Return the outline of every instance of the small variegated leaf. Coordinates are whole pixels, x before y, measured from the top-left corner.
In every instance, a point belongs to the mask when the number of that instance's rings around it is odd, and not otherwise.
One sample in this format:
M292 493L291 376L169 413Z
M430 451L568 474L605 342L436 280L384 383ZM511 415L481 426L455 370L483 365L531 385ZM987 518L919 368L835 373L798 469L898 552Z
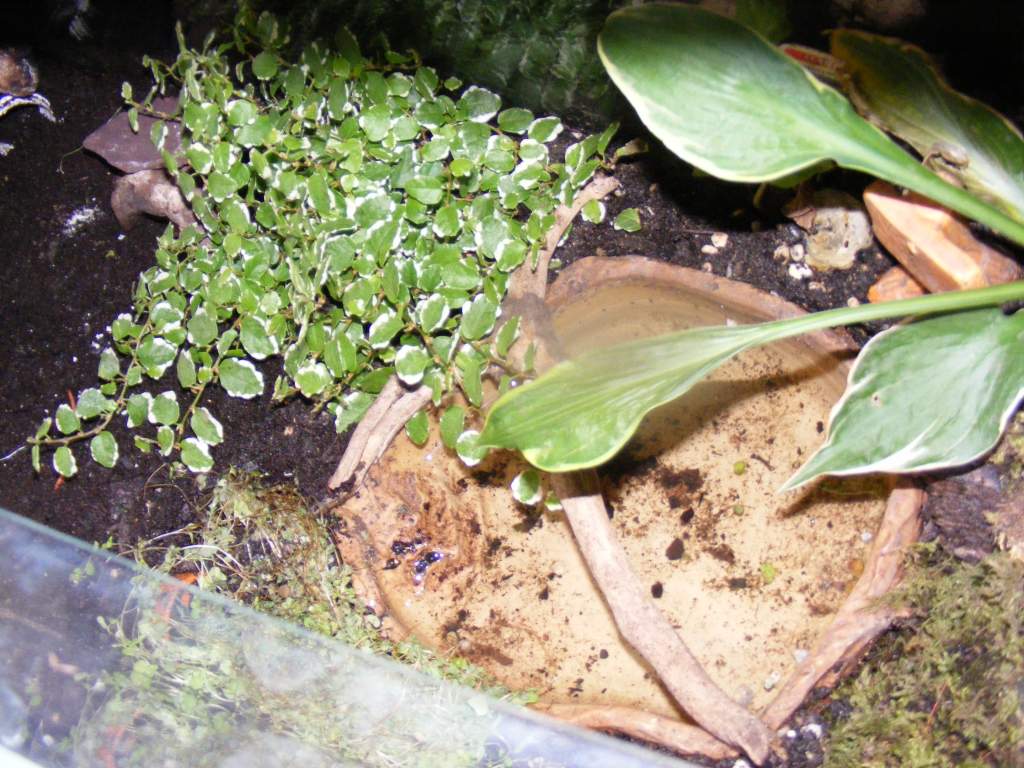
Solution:
M73 476L77 473L77 462L70 448L66 446L60 446L55 451L53 457L53 467L62 477L69 478Z
M560 120L555 117L545 117L535 120L528 128L528 135L530 139L539 143L544 144L551 141L561 133L563 127Z
M264 386L263 376L249 360L229 358L219 363L219 381L229 395L244 399L250 399L262 394Z
M76 406L76 413L79 418L84 421L94 418L102 414L113 411L116 406L114 402L105 396L97 388L88 388L79 393Z
M542 496L541 482L539 473L533 469L528 469L516 475L511 484L512 496L520 503L529 506L534 506L541 502Z
M176 424L180 415L180 408L177 399L176 393L172 391L166 391L153 398L149 404L149 409L148 420L151 424L170 425Z
M493 328L498 314L498 306L488 297L484 294L480 294L471 301L468 307L463 310L461 328L462 336L468 340L477 340L489 334Z
M479 440L480 435L478 431L474 430L465 430L458 438L456 442L456 452L460 459L466 466L471 467L475 466L485 459L489 451L489 449L480 445Z
M297 386L305 397L314 397L324 391L333 379L331 373L323 363L309 361L296 371L295 380Z
M214 446L223 442L223 425L204 407L199 407L193 413L190 420L190 426L195 436L208 445Z
M135 428L147 422L149 414L152 397L151 393L139 393L131 396L128 400L126 408L128 427Z
M396 374L401 381L409 386L421 383L426 368L431 364L431 357L423 347L416 345L403 345L398 351L395 358L395 368Z
M498 333L495 342L495 350L499 358L504 358L508 355L509 351L519 335L519 329L520 317L514 316L502 325Z
M627 232L635 232L641 229L641 222L638 210L635 208L626 208L617 216L613 222L614 229Z
M66 404L61 404L57 409L55 415L55 422L58 429L62 434L70 434L78 431L81 425L79 418L75 411Z
M465 420L465 409L457 405L453 405L446 409L441 416L440 421L440 433L443 444L450 449L455 449L458 440L464 430Z
M157 431L157 443L161 455L166 456L170 454L174 446L174 430L169 426L164 425L159 427Z
M211 471L214 463L209 451L209 447L204 441L194 438L187 438L182 441L180 452L181 461L191 472L200 473Z
M108 347L101 352L98 373L98 377L104 381L109 381L117 377L120 372L120 364L116 353L112 348Z
M382 349L390 344L391 340L402 328L404 324L402 318L388 308L371 324L368 335L368 341L373 349Z
M426 410L419 411L407 422L405 427L407 436L416 446L423 446L426 442L429 436L429 420Z
M90 440L90 452L93 460L102 466L110 468L114 467L117 462L119 454L117 442L112 434L108 431L102 431Z

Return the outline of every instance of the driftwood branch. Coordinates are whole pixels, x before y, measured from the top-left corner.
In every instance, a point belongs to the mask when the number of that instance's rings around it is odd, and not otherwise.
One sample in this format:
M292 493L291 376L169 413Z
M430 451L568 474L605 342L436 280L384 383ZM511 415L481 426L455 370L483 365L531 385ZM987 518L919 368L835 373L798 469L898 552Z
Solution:
M409 391L404 390L397 378L392 376L357 426L339 463L328 483L328 488L333 491L350 481L354 489L361 484L367 472L388 448L395 436L416 413L430 402L432 391L425 386Z
M757 717L733 701L712 681L667 619L646 595L610 525L594 471L554 476L554 485L590 573L609 606L621 635L650 665L680 706L712 735L697 740L699 752L705 741L718 744L718 750L728 752L728 745L739 747L758 763L766 760L772 735ZM503 308L506 315L519 314L524 334L510 352L510 360L520 364L529 342L536 344L538 366L542 369L561 357L544 300L546 294L549 262L566 228L587 202L605 197L619 185L614 179L599 176L582 191L571 208L563 206L556 211L554 223L534 270L520 269L513 275Z
M774 728L781 727L799 706L813 687L822 683L831 684L830 677L837 677L854 664L871 641L903 614L898 608L881 604L879 600L900 582L907 548L917 540L920 532L920 514L924 493L907 481L901 481L901 485L892 491L863 574L806 660L798 666L763 714L764 721Z
M699 755L717 761L737 757L737 750L716 739L700 727L672 718L625 706L602 706L567 704L546 704L542 702L530 706L534 709L579 726L627 736L664 747L683 755Z
M720 741L740 748L758 765L768 757L772 735L765 724L752 713L728 697L711 679L672 625L646 594L630 565L609 521L596 474L591 471L554 476L553 483L587 566L610 609L621 635L651 666L667 689L689 716Z

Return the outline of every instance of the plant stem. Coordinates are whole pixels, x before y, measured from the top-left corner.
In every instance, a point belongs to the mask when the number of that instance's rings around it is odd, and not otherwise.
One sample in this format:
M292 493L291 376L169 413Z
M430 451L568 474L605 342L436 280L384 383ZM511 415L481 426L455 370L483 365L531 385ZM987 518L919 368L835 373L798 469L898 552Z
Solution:
M872 321L980 308L1024 299L1024 280L1012 283L965 291L954 291L882 303L839 308L784 320L765 323L760 326L771 339L781 339L823 329Z
M946 207L983 224L1018 244L1024 245L1024 226L999 209L964 190L947 182L921 164L909 160L905 152L890 142L878 142L872 133L861 146L854 144L846 147L848 155L836 158L840 165L865 172L915 191ZM870 151L864 155L865 147ZM871 125L871 132L877 130Z

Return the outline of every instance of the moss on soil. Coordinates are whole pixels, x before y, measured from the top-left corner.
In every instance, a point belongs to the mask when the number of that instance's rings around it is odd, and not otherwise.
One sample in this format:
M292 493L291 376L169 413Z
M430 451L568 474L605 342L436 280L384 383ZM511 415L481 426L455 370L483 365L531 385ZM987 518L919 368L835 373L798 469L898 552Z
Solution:
M844 700L852 709L834 718L825 765L840 768L859 766L1024 766L1024 564L1001 552L973 565L957 561L933 545L924 545L915 553L906 583L897 597L914 612L915 631L893 632L880 641L858 675L837 688L833 700Z
M130 551L136 560L154 565L158 570L178 576L193 574L198 586L244 603L257 610L299 625L308 630L381 655L389 656L430 674L519 703L534 701L532 693L510 693L482 670L459 658L442 656L412 641L393 642L382 634L379 619L368 611L352 589L350 569L339 561L325 521L321 520L291 484L264 485L257 475L232 470L217 484L207 505L196 510L196 522L182 529L175 537L141 542Z

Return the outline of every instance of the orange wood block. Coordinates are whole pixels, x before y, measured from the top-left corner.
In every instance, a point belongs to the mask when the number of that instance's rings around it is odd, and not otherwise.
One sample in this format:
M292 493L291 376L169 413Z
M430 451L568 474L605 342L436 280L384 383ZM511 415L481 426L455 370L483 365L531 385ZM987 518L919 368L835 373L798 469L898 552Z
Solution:
M1016 262L976 239L964 221L938 205L916 194L902 194L889 184L876 180L864 192L864 202L871 218L875 235L882 244L926 290L936 292L983 287L1011 281L1020 278L1021 268Z
M877 303L921 296L926 292L923 286L918 282L901 266L895 266L886 271L868 290L867 297L870 303Z

